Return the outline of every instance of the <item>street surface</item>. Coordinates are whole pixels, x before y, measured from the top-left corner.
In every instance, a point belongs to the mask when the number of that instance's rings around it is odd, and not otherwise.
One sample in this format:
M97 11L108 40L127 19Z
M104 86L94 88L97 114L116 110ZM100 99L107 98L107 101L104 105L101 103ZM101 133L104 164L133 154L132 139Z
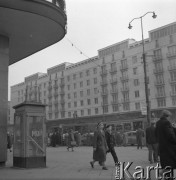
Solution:
M72 180L98 180L102 179L107 180L115 180L115 176L116 170L112 157L108 152L106 164L109 170L103 170L96 162L94 170L91 168L89 163L92 159L92 153L93 147L76 147L74 152L68 152L66 147L48 147L47 150L47 168L27 169L12 168L13 164L12 160L13 154L8 151L8 160L5 168L0 168L0 180L35 180L33 179L42 180L67 180L65 179ZM150 165L148 161L148 151L146 147L142 149L137 150L135 146L133 147L116 147L116 152L120 161L123 162L133 162L132 166L128 169L132 173L134 173L134 168L137 166L142 166L145 170L146 166ZM155 178L154 173L153 171L151 179L154 180ZM130 179L127 176L126 179ZM153 164L155 166L157 165Z

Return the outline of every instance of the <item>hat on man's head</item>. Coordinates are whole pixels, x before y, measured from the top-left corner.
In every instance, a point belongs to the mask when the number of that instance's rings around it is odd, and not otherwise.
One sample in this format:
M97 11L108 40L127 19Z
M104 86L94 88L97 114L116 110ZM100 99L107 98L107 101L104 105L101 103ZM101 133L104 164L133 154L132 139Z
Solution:
M97 128L102 125L104 125L103 122L99 122L97 125Z
M172 115L172 113L171 112L167 110L163 110L162 112L162 116L160 117L168 117Z

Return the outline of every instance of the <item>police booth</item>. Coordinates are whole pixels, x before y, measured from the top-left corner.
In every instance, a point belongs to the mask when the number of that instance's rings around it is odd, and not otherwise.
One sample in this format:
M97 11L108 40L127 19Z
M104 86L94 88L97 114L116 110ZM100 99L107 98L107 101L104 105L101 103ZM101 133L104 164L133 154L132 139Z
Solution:
M13 107L15 109L14 122L14 137L13 158L13 165L14 167L27 168L31 168L46 167L46 126L45 109L45 105L41 104L42 103L29 102L25 102L20 104Z

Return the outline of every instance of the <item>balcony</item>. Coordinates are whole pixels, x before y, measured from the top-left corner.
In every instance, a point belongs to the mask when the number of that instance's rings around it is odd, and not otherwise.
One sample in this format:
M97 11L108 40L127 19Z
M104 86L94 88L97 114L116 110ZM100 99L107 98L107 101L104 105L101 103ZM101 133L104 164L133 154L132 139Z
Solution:
M103 81L101 82L100 83L101 86L105 86L109 83L107 81Z
M125 65L121 65L120 68L121 71L124 71L128 69L128 65L126 63Z
M67 18L65 8L65 4L64 0L56 1L59 3L52 3L52 0L21 0L0 0L0 10L1 14L0 19L1 24L0 29L0 34L8 35L10 39L9 64L10 65L31 55L51 45L56 43L62 39L66 35Z
M108 90L104 91L102 91L101 94L103 96L108 95Z
M129 87L122 87L121 89L122 93L124 91L129 91Z
M58 92L54 92L54 96L57 97L59 95Z
M48 102L48 106L52 106L52 102Z
M129 103L131 101L128 99L121 99L121 103Z
M119 80L124 81L128 81L129 80L128 76L123 76L119 78L121 79Z
M65 83L63 82L62 83L61 81L60 86L62 89L65 85Z
M111 79L110 82L111 84L115 84L119 82L118 81L117 78L113 78L115 79Z
M176 52L171 52L167 53L167 58L175 58L176 56Z
M117 73L117 68L115 67L113 68L109 71L111 74Z
M111 92L111 94L117 94L118 93L118 89L112 89Z
M112 101L111 104L114 105L118 105L120 103L117 101Z
M176 65L174 64L175 65L170 66L172 65L168 66L168 70L171 71L176 70Z
M161 94L156 94L156 98L165 98L166 97L165 93Z
M169 79L169 83L171 84L175 84L176 83L176 79Z
M55 84L52 86L56 89L58 89L58 84Z
M158 69L154 69L153 72L155 74L157 74L164 73L164 69L162 68Z
M171 93L170 91L170 96L176 96L176 91L172 91Z
M48 87L49 92L51 89L52 91L52 86L50 84Z
M156 81L155 84L155 86L164 86L165 84L164 80L163 83L161 80L160 82Z
M52 94L50 92L48 95L48 98L52 98Z
M61 99L60 102L61 104L65 104L65 100L63 99Z
M63 91L61 91L59 92L60 96L64 96L65 94L65 92Z
M153 56L153 62L161 61L162 59L162 55L157 55Z
M101 106L108 106L108 102L103 102L102 101Z
M100 75L103 76L107 75L107 70L104 70L100 72Z
M54 103L56 106L58 104L58 100L55 100Z

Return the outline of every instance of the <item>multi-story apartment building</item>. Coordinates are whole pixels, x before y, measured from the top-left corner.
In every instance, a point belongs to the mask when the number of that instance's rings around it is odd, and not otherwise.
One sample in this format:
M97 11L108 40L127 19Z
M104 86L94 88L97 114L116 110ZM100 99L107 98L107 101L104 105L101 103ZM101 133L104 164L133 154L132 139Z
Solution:
M87 129L91 129L95 123L101 120L115 125L116 129L127 130L135 129L139 126L144 127L146 122L146 116L141 113L141 109L145 108L145 92L144 71L142 57L142 41L136 41L133 39L129 39L98 50L98 56L73 64L64 63L48 69L46 74L35 74L25 78L24 82L11 87L11 101L13 106L26 100L31 101L40 101L46 105L46 117L48 121L48 126L53 127L64 125L75 127L79 129L83 127ZM147 66L147 79L151 111L153 117L159 117L160 111L164 108L170 109L175 115L176 99L176 22L153 30L149 32L149 38L144 40ZM15 113L11 110L11 114ZM13 122L13 115L11 119Z

